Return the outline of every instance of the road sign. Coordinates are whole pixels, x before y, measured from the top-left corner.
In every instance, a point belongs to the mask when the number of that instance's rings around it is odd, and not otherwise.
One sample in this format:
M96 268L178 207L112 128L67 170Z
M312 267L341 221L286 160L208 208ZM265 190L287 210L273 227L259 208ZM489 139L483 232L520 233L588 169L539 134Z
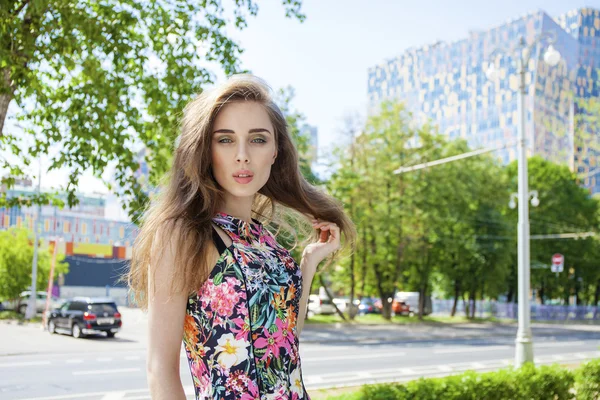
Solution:
M551 271L555 273L558 273L563 272L564 266L564 256L561 254L557 253L552 256L552 262Z

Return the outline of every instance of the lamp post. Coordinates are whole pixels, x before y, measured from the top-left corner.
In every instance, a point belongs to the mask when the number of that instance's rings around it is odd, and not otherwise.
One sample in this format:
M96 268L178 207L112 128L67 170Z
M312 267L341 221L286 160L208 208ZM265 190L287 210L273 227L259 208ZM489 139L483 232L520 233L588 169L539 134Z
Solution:
M519 117L517 145L518 149L518 280L518 329L516 338L515 361L515 366L519 367L528 362L533 362L533 354L532 337L530 323L530 306L529 302L530 282L530 232L528 199L530 195L528 188L528 173L525 130L525 98L527 93L526 80L526 71L534 46L549 43L544 56L544 60L550 67L559 64L561 58L560 54L553 46L554 38L548 34L544 33L535 37L532 43L527 44L523 36L519 38L517 46L510 50L499 48L492 52L486 74L489 79L493 80L496 76L495 60L498 54L503 53L516 59L517 73L519 78L518 99L518 113Z

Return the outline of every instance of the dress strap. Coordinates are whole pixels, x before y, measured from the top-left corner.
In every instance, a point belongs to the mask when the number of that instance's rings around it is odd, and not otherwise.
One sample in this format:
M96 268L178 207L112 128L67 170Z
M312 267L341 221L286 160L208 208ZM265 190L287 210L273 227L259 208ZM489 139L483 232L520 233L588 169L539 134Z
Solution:
M220 236L216 230L214 226L213 225L212 230L213 241L220 255L221 254L227 249L227 247Z

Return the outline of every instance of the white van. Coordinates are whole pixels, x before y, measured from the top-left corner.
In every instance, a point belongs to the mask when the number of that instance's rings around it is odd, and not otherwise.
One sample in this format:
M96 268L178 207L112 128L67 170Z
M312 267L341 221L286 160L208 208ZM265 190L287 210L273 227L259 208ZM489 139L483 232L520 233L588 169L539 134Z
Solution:
M419 307L419 292L397 292L395 295L395 300L404 302L409 305L410 309L414 314L414 315L418 315ZM424 315L428 315L432 313L432 302L430 296L426 296L423 311Z

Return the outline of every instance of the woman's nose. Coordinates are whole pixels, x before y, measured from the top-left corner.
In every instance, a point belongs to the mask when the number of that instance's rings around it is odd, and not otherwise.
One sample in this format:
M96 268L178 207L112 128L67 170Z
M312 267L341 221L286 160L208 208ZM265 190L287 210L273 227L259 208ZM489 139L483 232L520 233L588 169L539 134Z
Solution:
M237 158L236 156L237 162L242 162L249 163L249 161L250 161L246 150L244 145L242 145L238 147Z

